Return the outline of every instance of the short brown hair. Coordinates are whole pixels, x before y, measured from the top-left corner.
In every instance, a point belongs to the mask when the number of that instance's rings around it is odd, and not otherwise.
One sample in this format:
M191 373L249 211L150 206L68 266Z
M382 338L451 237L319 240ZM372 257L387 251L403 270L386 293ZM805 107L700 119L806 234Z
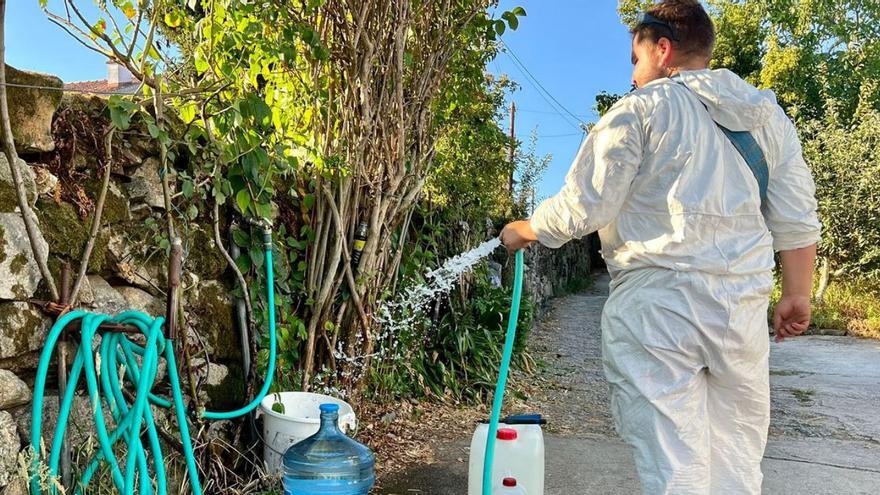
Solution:
M713 23L709 16L698 0L664 0L645 10L645 13L670 25L674 29L674 34L668 29L661 25L651 23L637 24L631 29L631 33L638 36L642 39L649 39L656 43L662 37L667 37L683 54L711 58L715 40L715 32Z

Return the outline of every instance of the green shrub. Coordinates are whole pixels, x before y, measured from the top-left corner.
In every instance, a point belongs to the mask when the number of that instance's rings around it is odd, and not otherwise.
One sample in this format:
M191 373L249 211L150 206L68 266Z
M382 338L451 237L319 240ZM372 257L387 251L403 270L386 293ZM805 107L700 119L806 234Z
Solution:
M804 154L813 171L816 183L819 211L823 226L823 234L819 249L820 255L828 258L832 269L841 274L868 279L875 283L880 281L880 111L866 111L861 113L855 123L846 128L829 123L812 122L808 128L804 142Z

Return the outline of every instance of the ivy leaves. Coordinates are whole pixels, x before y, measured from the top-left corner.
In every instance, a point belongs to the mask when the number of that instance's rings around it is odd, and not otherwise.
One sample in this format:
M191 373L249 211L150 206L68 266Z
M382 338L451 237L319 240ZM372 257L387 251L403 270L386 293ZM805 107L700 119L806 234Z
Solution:
M114 95L109 98L108 105L111 120L116 127L121 130L126 130L130 127L131 120L138 108L138 105L132 101L119 95Z

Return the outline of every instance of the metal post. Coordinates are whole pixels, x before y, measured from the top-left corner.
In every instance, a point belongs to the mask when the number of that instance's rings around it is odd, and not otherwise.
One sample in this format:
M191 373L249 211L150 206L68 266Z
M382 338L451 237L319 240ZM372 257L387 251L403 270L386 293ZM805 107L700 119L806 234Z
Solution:
M68 341L66 328L60 335L58 346L59 351L57 359L58 391L58 398L59 408L65 394L67 386L68 372L67 366L68 358ZM71 460L69 440L66 435L63 439L60 463L62 485L66 491L72 486L71 469ZM68 306L71 287L71 269L69 264L65 263L62 270L61 297L59 302L63 306Z
M511 167L508 184L508 191L511 195L512 198L514 192L515 150L516 141L515 128L515 121L516 107L515 102L511 102L510 119L510 137L509 160Z
M250 332L249 324L247 318L244 297L250 297L244 293L242 297L235 297L235 313L239 331L241 346L242 357L243 391L246 397L251 381L251 355ZM252 412L247 414L247 432L249 441L254 441L257 437L254 413ZM237 259L241 253L239 246L235 242L232 233L234 229L229 229L230 254L233 259ZM243 293L245 287L241 287Z
M180 238L174 237L172 243L169 264L168 279L169 287L166 310L166 319L167 337L175 342L178 337L178 317L179 291L181 279L182 249L182 242Z

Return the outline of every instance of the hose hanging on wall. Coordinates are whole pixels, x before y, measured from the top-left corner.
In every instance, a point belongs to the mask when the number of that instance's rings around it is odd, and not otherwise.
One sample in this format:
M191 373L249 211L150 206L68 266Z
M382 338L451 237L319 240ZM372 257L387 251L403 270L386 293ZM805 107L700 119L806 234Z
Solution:
M75 393L80 377L84 373L100 447L93 455L75 487L74 494L83 494L102 462L109 465L113 482L120 493L133 494L136 480L141 494L167 494L167 481L163 455L151 405L167 408L174 408L192 492L196 495L202 494L186 415L193 414L205 419L231 419L245 415L257 407L270 388L274 373L277 342L275 323L274 282L271 229L265 224L263 230L267 284L268 325L270 345L265 382L256 397L246 405L234 411L188 411L184 404L172 338L163 335L164 317L154 317L138 311L127 311L113 317L79 310L73 311L59 318L50 330L39 362L34 388L31 435L32 460L30 468L30 493L34 495L42 494L41 474L48 474L48 492L53 495L58 491L53 481L58 473L59 460ZM75 355L64 397L59 404L59 412L48 460L48 472L41 473L40 451L42 436L43 398L50 363L61 333L73 322L79 322L81 333L80 346ZM165 358L171 392L170 399L153 394L160 358ZM126 454L124 465L120 466L114 448L119 442L124 443ZM123 328L132 328L145 339L144 346L134 342ZM109 431L104 419L105 410L109 412L116 427ZM101 335L97 353L92 348L93 338ZM145 446L142 428L146 431L147 444Z

